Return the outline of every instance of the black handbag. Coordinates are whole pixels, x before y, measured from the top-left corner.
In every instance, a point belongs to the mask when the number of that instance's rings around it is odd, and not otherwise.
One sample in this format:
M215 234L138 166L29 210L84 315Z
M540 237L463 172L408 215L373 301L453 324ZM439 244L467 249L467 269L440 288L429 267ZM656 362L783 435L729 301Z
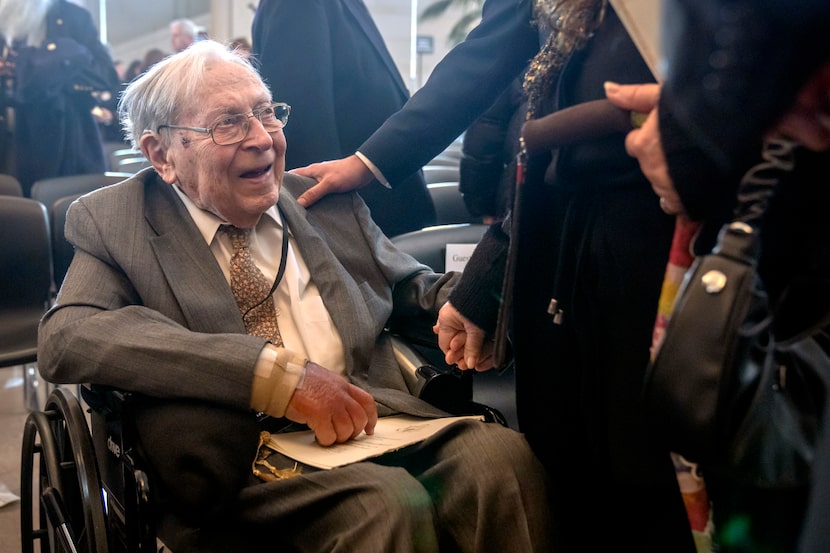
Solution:
M815 339L815 328L784 340L777 339L775 329L776 311L787 293L774 305L770 305L757 269L760 247L760 223L767 201L773 195L778 178L792 169L793 142L775 141L765 145L764 161L748 172L741 183L736 220L722 228L716 247L709 255L698 257L685 275L660 348L646 375L643 400L646 418L669 449L709 470L751 487L782 489L807 486L825 397L827 375L830 370L830 358Z

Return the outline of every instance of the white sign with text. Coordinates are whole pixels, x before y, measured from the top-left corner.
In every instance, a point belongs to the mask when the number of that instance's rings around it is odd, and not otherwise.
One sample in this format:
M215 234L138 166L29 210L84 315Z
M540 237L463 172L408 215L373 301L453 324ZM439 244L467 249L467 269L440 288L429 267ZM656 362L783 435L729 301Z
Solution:
M463 271L473 252L477 244L447 244L446 248L445 267L446 272L452 271L463 272Z

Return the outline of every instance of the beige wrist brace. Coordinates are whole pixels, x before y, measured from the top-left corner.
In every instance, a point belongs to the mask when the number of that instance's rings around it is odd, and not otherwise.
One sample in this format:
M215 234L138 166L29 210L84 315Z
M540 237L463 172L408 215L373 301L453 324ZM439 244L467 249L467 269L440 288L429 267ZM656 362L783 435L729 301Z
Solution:
M301 389L308 359L284 348L276 348L267 345L276 355L272 364L266 364L263 370L258 364L252 384L251 407L256 411L263 412L275 417L283 417L295 390ZM268 351L262 354L267 355Z

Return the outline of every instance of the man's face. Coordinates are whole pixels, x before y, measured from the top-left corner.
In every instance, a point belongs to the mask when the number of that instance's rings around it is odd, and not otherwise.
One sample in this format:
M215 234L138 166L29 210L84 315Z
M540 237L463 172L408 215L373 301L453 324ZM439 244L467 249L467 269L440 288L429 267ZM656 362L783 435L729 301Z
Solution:
M170 143L162 176L167 183L176 183L201 208L209 211L241 228L249 228L255 225L262 214L276 203L284 172L286 143L282 130L268 134L257 119L252 117L247 135L241 142L230 145L216 145L208 134L188 130L172 129L162 131L170 133ZM220 117L235 114L246 113L270 103L270 95L261 81L241 67L229 62L214 62L198 90L203 91L192 98L191 109L184 109L181 119L172 124L196 127L211 127Z
M188 34L182 25L172 25L170 30L171 34L171 44L174 52L180 52L187 48L194 41L194 37Z

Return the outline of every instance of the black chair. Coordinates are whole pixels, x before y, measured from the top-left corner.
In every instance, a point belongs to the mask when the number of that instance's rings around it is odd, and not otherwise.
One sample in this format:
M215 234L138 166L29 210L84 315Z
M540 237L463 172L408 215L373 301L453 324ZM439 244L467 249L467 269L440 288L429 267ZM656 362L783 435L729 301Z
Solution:
M37 334L39 321L49 304L52 279L52 256L47 212L43 204L33 199L3 195L0 199L0 367L24 366L24 404L31 410L37 409L38 402L37 349Z
M118 167L121 160L128 158L140 157L142 154L139 150L135 150L125 144L118 149L113 150L107 154L107 165L110 171L119 171Z
M113 171L118 170L114 168L115 163L113 163L118 157L128 155L120 152L131 152L131 157L141 153L131 149L128 143L120 141L104 141L103 147L108 170Z
M119 160L115 170L119 172L133 174L143 169L152 165L148 159L141 155L139 155L132 157L126 157Z
M423 264L428 266L435 272L442 273L446 271L447 244L468 244L473 245L478 243L488 227L482 224L449 224L434 226L392 237L391 241L402 251L410 255ZM444 365L443 355L437 347L434 334L430 333L420 336L407 336L408 339L421 355L434 365ZM471 373L464 373L463 378L472 385Z
M460 164L461 155L460 152L444 152L439 154L427 163L426 167L452 167L457 169Z
M80 400L66 388L56 387L49 396L44 410L30 413L25 424L22 445L21 486L21 540L23 553L48 550L81 551L88 553L157 553L165 548L157 539L156 528L158 513L153 504L152 485L147 467L143 466L135 432L131 424L134 395L109 388L82 386L81 393L84 401L89 407L89 427ZM456 371L439 369L431 365L397 336L390 335L393 349L411 393L456 414L480 414L488 421L507 425L500 411L472 402L472 390Z
M71 203L83 194L75 194L73 195L64 197L57 200L53 203L49 212L51 232L53 263L53 269L55 292L59 289L65 276L74 254L74 248L66 239L64 233L67 211Z
M86 193L108 185L117 183L131 177L132 173L120 172L104 172L87 174L64 176L38 180L32 185L31 194L32 198L41 202L49 209L59 199L70 195Z
M459 184L456 180L451 182L436 182L427 184L427 188L434 205L436 212L436 225L442 225L464 223L481 223L483 219L474 216L469 212L459 188Z
M17 178L12 175L6 174L0 174L0 195L9 196L23 197L23 193L22 186Z
M393 237L391 241L400 249L431 268L436 272L445 272L447 244L477 244L487 229L488 225L464 223L466 224L451 224L428 227Z
M457 139L444 150L427 163L427 166L448 166L458 168L462 156L463 144L461 140Z
M427 165L422 168L424 174L425 180L427 184L449 182L458 182L460 177L459 167L457 165L453 166L449 165Z

